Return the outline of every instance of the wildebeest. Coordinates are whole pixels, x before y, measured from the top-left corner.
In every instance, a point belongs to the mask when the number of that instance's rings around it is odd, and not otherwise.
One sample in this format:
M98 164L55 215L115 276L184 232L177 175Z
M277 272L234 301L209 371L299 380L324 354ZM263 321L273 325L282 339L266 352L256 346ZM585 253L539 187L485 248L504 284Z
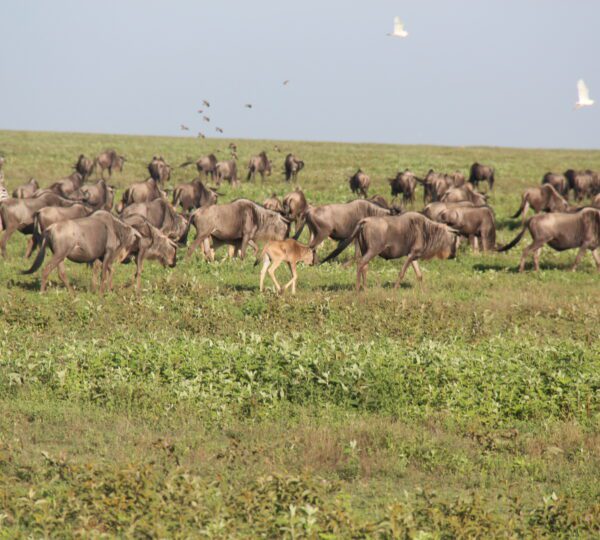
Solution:
M5 230L0 241L0 252L6 257L6 246L10 238L15 231L19 231L24 234L33 234L34 215L37 211L47 206L71 206L77 202L62 197L54 192L48 191L35 197L27 199L7 199L0 204L0 223ZM29 245L33 244L32 240Z
M180 167L185 167L194 163L195 163L197 169L199 174L204 174L205 178L206 178L210 175L212 181L214 181L216 166L218 161L215 155L212 153L208 155L200 157L199 159L194 162L193 160L189 160L181 164Z
M410 264L412 266L418 280L422 281L422 275L417 261L421 259L427 260L435 257L443 259L455 258L459 240L458 234L445 225L431 221L420 213L408 212L397 216L372 217L361 219L357 224L352 232L323 262L326 262L336 257L351 243L356 240L360 248L361 256L357 263L357 271L356 290L365 289L368 265L372 258L379 256L387 260L407 256L394 287L398 288Z
M83 154L80 154L76 163L74 167L75 171L82 175L84 181L86 181L91 175L94 169L94 161L88 158Z
M123 222L132 227L140 233L141 237L137 239L136 243L129 251L130 255L135 256L136 264L136 271L134 279L136 286L136 291L139 293L141 286L141 276L145 260L157 260L165 267L175 267L176 261L177 246L174 241L155 227L145 218L138 214L133 214L123 219Z
M128 187L124 192L121 200L117 207L117 212L121 213L124 207L137 202L147 202L164 197L165 195L158 185L158 181L152 178L148 178L147 181L135 183Z
M63 221L53 224L44 232L40 250L30 269L23 272L23 274L31 274L37 271L44 261L46 248L50 247L53 253L53 257L42 271L41 292L45 291L49 275L56 267L60 278L69 291L73 290L66 276L64 264L65 259L80 263L91 263L102 262L102 269L101 292L103 292L108 280L112 281L112 265L121 262L128 254L140 236L134 229L105 211L98 211L92 215L77 219Z
M539 271L539 260L542 247L547 244L556 251L563 251L569 249L580 248L571 270L574 272L588 249L592 252L598 271L600 271L600 210L593 208L584 208L578 213L559 213L539 214L532 217L524 224L522 229L516 237L499 251L508 251L519 243L528 229L533 241L523 251L518 270L523 273L527 256L533 253L535 271Z
M187 237L187 233L189 228L189 222L182 216L177 213L172 205L167 200L160 198L148 202L134 203L128 206L121 212L119 217L124 220L133 215L141 215L162 232L175 241L184 243Z
M438 221L446 224L457 231L463 236L468 238L474 251L478 251L476 240L480 239L482 244L483 252L497 249L496 240L496 231L495 218L492 209L486 206L475 207L461 206L455 206L443 210L439 216Z
M188 183L179 184L174 190L173 195L173 207L177 208L180 204L185 213L188 213L195 209L217 203L218 195L216 191L210 188L205 187L199 176Z
M308 202L301 188L297 187L294 191L286 195L282 201L283 211L283 215L295 224L295 234L304 226L305 214L309 207Z
M424 203L440 201L446 191L452 187L451 181L445 174L436 172L432 169L430 169L423 179L415 178L417 182L423 185L424 189L424 195L423 199Z
M275 211L282 214L284 213L284 208L282 203L277 196L276 193L274 193L263 202L263 206L269 210Z
M289 238L281 241L270 241L264 246L259 259L257 257L256 266L262 258L263 264L260 275L260 291L264 291L264 281L267 271L272 279L278 293L282 290L274 275L276 270L282 262L286 262L288 265L292 274L292 279L284 286L283 291L287 290L288 287L292 286L292 294L296 293L297 272L296 268L298 261L309 265L312 264L314 259L312 250L307 246L301 244L293 239Z
M237 186L239 183L237 176L237 163L235 159L225 161L220 161L216 164L215 168L216 182L217 186L220 186L223 180L227 180L233 186Z
M600 175L597 173L588 169L586 170L577 171L570 169L564 172L564 176L568 179L569 188L573 190L575 199L576 201L580 201L584 198L593 196L598 193L600 193Z
M450 179L451 183L453 187L460 187L464 185L466 181L466 177L465 174L457 170L454 172L446 175L448 179Z
M368 193L368 189L371 182L370 177L366 174L359 168L355 174L350 177L348 181L350 189L353 193L357 193L367 199Z
M542 181L542 185L548 184L554 187L557 192L568 200L569 188L570 190L569 183L566 177L562 174L548 172L543 175Z
M471 184L465 184L464 186L457 188L451 188L447 190L441 198L441 202L455 202L468 201L480 206L486 204L487 198L486 196L480 193L476 192Z
M79 191L83 184L84 178L82 174L78 172L73 172L72 174L59 180L48 187L45 191L51 191L65 198L77 198L73 195Z
M304 168L304 161L301 160L296 156L289 152L286 157L284 163L285 180L289 182L290 180L297 181L297 177L299 172Z
M115 191L114 187L108 185L104 179L100 179L94 184L90 184L82 186L81 191L83 193L86 203L95 209L101 209L109 211L112 210L114 199Z
M495 181L495 169L489 166L485 165L476 162L472 164L470 170L469 181L473 186L473 187L477 188L480 182L487 181L489 188L489 190L493 190L493 186Z
M395 178L387 179L390 184L392 197L396 197L402 193L403 204L414 203L417 180L415 175L407 168L402 172L398 172Z
M96 157L94 161L94 171L100 170L100 177L104 179L104 171L108 170L109 179L114 171L122 172L126 159L123 155L118 155L114 149L110 149L105 151Z
M260 154L251 158L248 165L248 169L247 180L251 180L254 181L256 173L260 174L262 182L264 180L264 175L270 176L272 171L272 164L270 160L269 160L265 151L261 151Z
M544 184L541 186L526 189L522 196L521 204L519 208L511 218L516 219L520 214L523 222L525 222L527 212L531 206L535 213L543 212L565 212L569 209L569 205L565 198L561 196L551 184Z
M457 203L452 203L438 202L430 203L420 212L425 216L434 221L439 221L439 217L443 211L451 208L458 207L466 207L473 208L478 206L473 203L469 201L462 201Z
M171 167L165 160L162 156L153 156L152 161L148 164L147 169L149 174L151 178L158 182L162 185L170 180L171 172Z
M35 178L31 178L28 182L19 186L13 191L12 196L14 198L30 198L34 196L39 189L39 184Z
M238 199L230 203L206 207L195 211L191 217L191 222L198 232L195 239L188 249L188 256L190 256L196 248L206 241L212 240L215 245L226 244L239 244L240 258L244 258L246 249L250 241L270 240L282 240L288 236L290 222L280 214L267 209L252 201L245 199ZM211 252L209 259L214 258Z
M599 194L597 195L596 195L592 202L592 207L599 209L600 209L600 194Z

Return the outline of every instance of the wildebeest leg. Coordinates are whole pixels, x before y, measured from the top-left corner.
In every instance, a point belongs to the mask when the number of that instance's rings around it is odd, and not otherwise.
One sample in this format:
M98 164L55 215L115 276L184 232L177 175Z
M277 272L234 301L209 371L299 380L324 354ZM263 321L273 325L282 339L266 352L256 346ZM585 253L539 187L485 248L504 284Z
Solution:
M262 293L264 289L264 279L271 262L270 258L266 255L265 255L262 269L261 270L260 279L260 283L259 288Z
M361 258L357 263L357 274L356 289L358 293L361 288L366 289L366 280L368 265L371 259L377 255L377 253L371 252L368 250Z
M596 264L598 272L599 270L600 272L600 248L595 248L597 249L592 250L592 255Z
M203 236L199 234L197 234L197 236L188 249L186 256L186 257L190 257L193 252L204 242L204 240L208 238L210 234Z
M100 270L101 266L101 261L99 260L95 260L92 264L92 271L91 290L94 294L96 292L97 288L97 281L98 271Z
M45 292L49 275L64 259L64 255L56 255L56 253L43 270L42 273L41 287L40 291L41 293Z
M109 261L112 256L106 254L102 263L101 281L100 290L100 294L104 293L109 276L111 270Z
M279 261L274 261L272 265L268 268L268 273L275 285L277 292L280 293L281 291L281 287L280 285L277 281L275 275L275 270L278 268L282 261L278 260Z
M25 258L29 259L36 244L36 243L33 237L33 236L29 238L25 255Z
M8 241L16 229L14 227L10 227L6 229L5 230L1 239L0 240L0 250L2 254L3 257L6 257L6 248Z
M536 272L539 272L540 268L539 263L542 247L541 246L535 250L533 254L534 268Z
M296 284L297 278L296 263L294 262L288 262L288 265L292 274L292 279L284 286L284 290L288 290L287 289L291 284L292 288L292 294L295 295L296 291Z
M69 292L72 293L74 292L73 289L70 284L66 275L64 262L64 258L57 266L59 276L63 283L66 287Z
M478 239L476 235L469 235L469 241L471 245L473 252L477 254L479 252L478 245Z
M422 284L423 278L423 276L418 263L418 260L413 260L411 264L417 278L417 279L421 285Z
M414 259L414 255L409 255L403 265L400 272L397 280L394 286L394 289L397 289L400 285L400 284L403 279L408 268L412 263ZM416 274L416 269L415 272ZM420 269L419 272L420 274Z
M579 250L573 265L571 269L571 271L575 272L577 267L585 255L586 252L588 248L582 246Z
M523 250L522 255L520 262L519 268L519 272L523 272L525 268L525 262L530 253L540 248L543 244L539 245L539 242L538 242L534 240L532 243Z

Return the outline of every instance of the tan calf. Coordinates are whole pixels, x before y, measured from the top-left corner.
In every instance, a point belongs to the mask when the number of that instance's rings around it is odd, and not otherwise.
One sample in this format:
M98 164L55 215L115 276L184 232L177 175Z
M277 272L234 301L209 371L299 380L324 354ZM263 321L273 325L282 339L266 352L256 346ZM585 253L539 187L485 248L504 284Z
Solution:
M271 241L266 244L262 251L261 256L263 260L263 265L260 276L260 291L264 291L264 281L267 271L275 285L277 292L281 292L281 287L277 281L275 275L275 271L283 261L288 264L293 277L284 287L285 291L290 285L292 288L292 294L295 294L297 278L296 266L298 262L302 262L306 264L313 264L314 258L314 253L309 247L301 244L293 239L289 238L282 241Z

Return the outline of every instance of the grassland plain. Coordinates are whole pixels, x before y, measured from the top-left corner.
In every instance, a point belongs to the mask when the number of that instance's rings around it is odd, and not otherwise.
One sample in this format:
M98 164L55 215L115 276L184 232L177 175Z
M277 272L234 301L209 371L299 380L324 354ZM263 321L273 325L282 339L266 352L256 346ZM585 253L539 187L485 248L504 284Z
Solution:
M0 273L0 537L126 536L131 537L265 537L314 538L593 537L600 534L600 405L599 278L589 257L575 274L567 270L576 253L543 252L541 273L515 273L521 249L505 254L475 255L464 249L457 260L424 262L425 286L419 289L411 273L399 292L390 288L399 270L398 262L373 261L368 292L354 294L355 270L338 264L301 269L297 297L258 293L258 276L252 258L208 264L198 257L180 259L175 270L147 264L140 299L127 286L134 269L125 265L117 268L114 293L92 295L88 268L68 263L66 268L78 292L71 297L55 277L47 295L39 295L39 276L21 276L25 238L15 234ZM498 219L500 243L513 237L519 224L507 218L517 209L523 187L539 184L543 172L571 167L600 169L600 152L288 142L278 142L283 152L275 154L272 141L237 140L241 169L251 154L267 149L276 171L265 183L243 183L237 191L223 185L221 203L243 195L258 201L290 191L280 172L286 150L294 151L307 162L299 182L313 204L351 200L346 178L360 166L372 177L372 193L388 194L387 178L401 168L464 171L476 159L497 169L497 188L490 198ZM162 154L173 165L212 151L225 159L229 140L46 133L0 132L0 153L7 158L6 177L10 189L34 175L44 185L68 173L79 152L91 155L113 146L128 157L126 168L112 180L120 189L145 177L145 165L153 154ZM175 169L173 184L195 177L192 169Z

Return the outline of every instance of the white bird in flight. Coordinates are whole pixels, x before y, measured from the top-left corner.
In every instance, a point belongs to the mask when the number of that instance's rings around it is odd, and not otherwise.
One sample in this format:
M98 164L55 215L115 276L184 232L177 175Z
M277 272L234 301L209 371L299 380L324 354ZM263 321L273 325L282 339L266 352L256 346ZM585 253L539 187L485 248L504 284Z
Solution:
M392 33L387 33L388 36L404 38L408 36L408 32L404 29L404 26L400 18L401 17L396 16L394 19L394 29Z
M575 110L583 107L590 106L594 104L594 100L590 99L589 94L589 90L583 79L579 79L577 83L578 99L575 105Z

